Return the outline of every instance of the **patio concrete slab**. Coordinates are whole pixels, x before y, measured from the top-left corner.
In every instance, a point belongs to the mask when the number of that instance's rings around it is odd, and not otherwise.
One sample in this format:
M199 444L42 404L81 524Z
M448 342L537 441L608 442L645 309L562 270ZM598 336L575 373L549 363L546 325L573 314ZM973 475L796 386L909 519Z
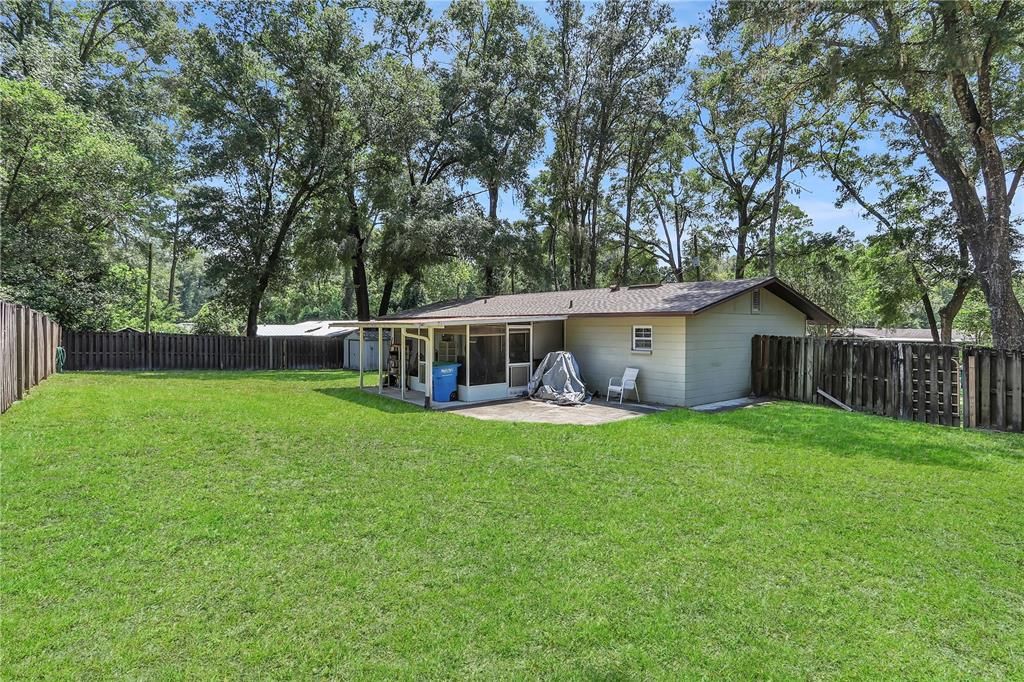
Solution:
M431 410L443 411L483 420L580 425L594 425L638 417L669 409L665 406L644 404L611 402L595 399L590 403L579 406L561 406L520 398L511 398L506 400L477 403L451 402L431 402ZM421 391L406 390L404 400L399 389L390 387L379 390L375 387L365 387L365 392L422 406L424 395Z
M650 406L609 403L598 401L579 406L561 406L528 400L516 400L504 402L462 406L448 410L453 413L484 420L544 423L574 425L595 425L639 417L665 409Z

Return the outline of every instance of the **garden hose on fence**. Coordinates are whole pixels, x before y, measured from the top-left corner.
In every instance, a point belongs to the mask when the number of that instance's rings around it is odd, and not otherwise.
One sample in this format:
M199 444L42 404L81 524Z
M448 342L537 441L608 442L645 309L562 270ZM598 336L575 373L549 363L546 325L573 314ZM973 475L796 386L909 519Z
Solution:
M58 373L63 372L64 365L66 360L66 352L63 346L58 346L56 349L56 368Z

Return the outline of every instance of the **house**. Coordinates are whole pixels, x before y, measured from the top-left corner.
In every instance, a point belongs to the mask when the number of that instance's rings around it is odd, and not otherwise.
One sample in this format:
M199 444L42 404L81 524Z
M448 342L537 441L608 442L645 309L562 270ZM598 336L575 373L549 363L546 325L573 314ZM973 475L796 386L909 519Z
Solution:
M435 362L458 362L457 401L474 402L501 399L524 394L533 370L549 351L564 350L574 353L589 390L604 390L610 377L621 376L626 366L640 368L639 383L644 401L679 406L690 406L745 396L750 393L751 339L754 334L805 335L807 323L837 325L836 319L776 277L752 279L638 285L597 289L502 295L429 305L367 322L358 322L360 346L360 386L364 385L368 354L361 343L367 329L390 330L396 343L385 352L378 346L378 392L395 382L401 398L420 400L429 408Z
M257 336L269 336L273 337L288 336L345 336L355 331L356 327L354 321L307 321L294 324L265 324L257 326Z
M836 331L832 336L842 338L857 338L871 340L895 342L920 342L929 343L933 342L931 330L926 328L873 328L861 327ZM967 337L962 333L954 330L952 336L952 343L964 343L968 341Z

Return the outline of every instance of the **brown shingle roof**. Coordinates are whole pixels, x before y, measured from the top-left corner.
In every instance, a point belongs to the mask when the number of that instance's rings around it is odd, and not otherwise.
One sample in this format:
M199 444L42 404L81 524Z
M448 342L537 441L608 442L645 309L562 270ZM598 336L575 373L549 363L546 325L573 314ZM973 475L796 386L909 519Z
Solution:
M422 320L438 319L543 316L633 315L692 315L756 288L762 287L779 296L806 314L808 318L823 324L837 324L834 318L778 279L766 278L625 286L620 288L609 288L501 295L433 304L405 311L378 319L387 320L411 319Z

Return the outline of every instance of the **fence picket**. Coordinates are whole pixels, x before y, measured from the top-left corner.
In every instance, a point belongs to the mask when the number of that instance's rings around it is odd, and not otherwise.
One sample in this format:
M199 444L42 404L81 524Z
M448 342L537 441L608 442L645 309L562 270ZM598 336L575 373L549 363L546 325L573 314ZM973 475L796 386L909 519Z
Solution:
M342 338L235 337L229 336L126 332L111 333L61 331L58 327L53 338L59 338L67 353L66 370L169 370L220 369L241 370L294 369L341 369L343 359ZM47 350L38 356L45 359ZM52 345L55 353L56 341Z
M0 301L0 413L5 412L15 401L23 399L29 391L56 371L56 347L61 328L47 316L26 306Z

